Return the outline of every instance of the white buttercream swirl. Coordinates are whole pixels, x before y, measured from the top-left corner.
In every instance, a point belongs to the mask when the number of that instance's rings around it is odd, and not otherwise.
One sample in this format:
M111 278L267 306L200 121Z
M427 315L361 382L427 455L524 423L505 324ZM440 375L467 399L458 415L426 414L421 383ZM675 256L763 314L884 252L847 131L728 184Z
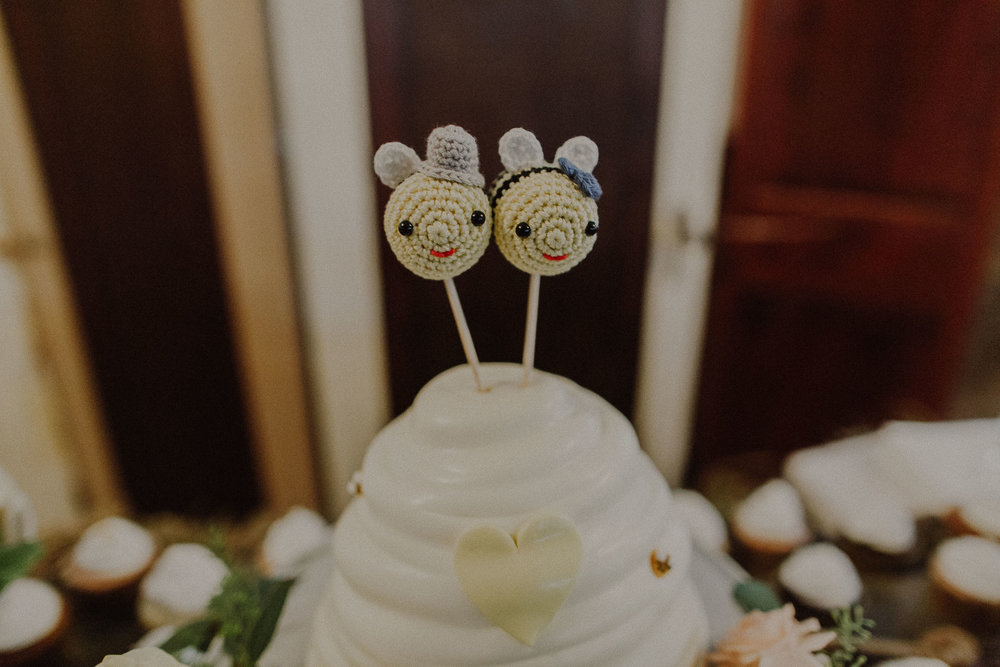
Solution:
M334 541L336 567L329 597L318 615L312 665L636 665L688 665L704 636L704 617L686 574L692 553L686 527L672 507L669 489L649 459L640 449L633 429L624 416L596 395L563 378L536 371L530 386L520 386L523 369L512 364L485 364L482 370L489 392L477 392L468 367L453 368L434 379L420 392L411 408L377 435L365 458L363 495L354 500L337 524ZM454 572L453 553L459 535L484 522L512 533L526 520L540 514L564 516L574 522L583 544L583 562L572 593L533 647L524 646L492 624L468 601ZM671 571L658 579L649 566L652 550L670 558Z

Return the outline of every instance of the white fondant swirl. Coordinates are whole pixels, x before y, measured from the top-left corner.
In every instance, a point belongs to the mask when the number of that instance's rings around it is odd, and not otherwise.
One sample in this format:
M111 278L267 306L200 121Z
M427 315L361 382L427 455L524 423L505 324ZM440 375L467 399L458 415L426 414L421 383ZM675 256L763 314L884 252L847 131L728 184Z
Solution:
M624 416L596 395L563 378L535 371L531 385L521 387L522 368L511 364L485 364L482 370L489 392L477 392L469 367L455 367L432 380L419 394L411 408L379 433L365 457L363 495L354 500L337 524L334 537L335 573L329 596L319 612L309 665L689 665L705 633L704 616L689 583L690 540L680 517L673 510L667 485L638 445L634 430ZM485 522L514 534L524 521L539 514L563 516L574 523L583 544L583 560L575 586L553 620L532 647L525 646L489 622L463 593L452 564L455 545L462 533ZM671 571L658 579L649 566L652 550L670 558Z

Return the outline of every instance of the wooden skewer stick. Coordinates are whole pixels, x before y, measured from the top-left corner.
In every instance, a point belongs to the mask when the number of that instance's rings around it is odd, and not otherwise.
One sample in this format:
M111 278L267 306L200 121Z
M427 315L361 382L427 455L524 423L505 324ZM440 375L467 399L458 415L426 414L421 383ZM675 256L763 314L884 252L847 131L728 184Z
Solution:
M449 301L458 330L464 352L474 377L477 387L480 392L486 391L481 379L479 361L468 325L452 277L443 279Z
M537 335L537 328L539 304L540 281L541 275L533 272L530 276L523 356L524 377L521 386L525 386L530 383L534 365L535 346Z

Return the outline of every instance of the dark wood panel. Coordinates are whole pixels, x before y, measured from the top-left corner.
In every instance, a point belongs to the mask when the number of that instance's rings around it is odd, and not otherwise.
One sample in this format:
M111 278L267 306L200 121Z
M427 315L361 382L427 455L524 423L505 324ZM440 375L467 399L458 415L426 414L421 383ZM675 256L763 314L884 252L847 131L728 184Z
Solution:
M138 511L246 512L259 502L220 272L178 2L11 2L2 5L52 197L56 218L126 489Z
M737 179L734 202L751 203L752 191L741 190L761 183L897 194L960 207L976 199L993 159L983 142L995 132L994 102L1000 92L1000 49L996 35L1000 34L1000 8L988 0L954 3L941 0L915 0L902 6L893 0L808 2L783 0L753 3L743 105L736 135L736 169L748 169L751 159L756 173L752 179Z
M982 283L989 242L1000 213L1000 4L919 0L911 3L769 0L750 3L738 114L728 153L692 457L695 471L716 457L763 449L782 452L834 438L848 430L874 427L887 418L947 418Z
M641 293L643 286L665 2L633 0L627 2L527 0L468 2L461 0L375 0L364 2L374 142L401 141L423 153L426 137L433 127L454 122L470 131L479 141L482 169L488 183L501 169L496 147L499 137L509 128L522 126L537 134L548 158L565 139L583 133L599 144L600 160L595 172L605 193L600 202L601 236L591 256L568 274L542 279L537 367L569 376L629 413L633 401ZM398 265L383 242L383 262L394 405L398 411L408 405L419 388L435 374L464 360L442 285L417 278ZM491 247L479 264L455 280L481 358L485 361L520 361L528 277L511 266ZM379 203L383 206L390 192L379 184Z

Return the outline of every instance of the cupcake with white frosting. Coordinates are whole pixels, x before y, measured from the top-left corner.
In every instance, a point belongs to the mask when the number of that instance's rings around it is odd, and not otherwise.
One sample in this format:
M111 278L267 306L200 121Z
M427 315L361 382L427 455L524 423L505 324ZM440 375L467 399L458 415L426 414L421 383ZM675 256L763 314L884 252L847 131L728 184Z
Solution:
M922 564L932 544L936 541L936 523L928 518L917 521L907 510L891 505L874 507L868 512L855 512L843 523L841 535L835 542L849 554L853 561L864 570L902 570Z
M0 665L16 665L43 660L55 649L68 626L69 618L69 609L62 596L51 584L39 579L24 577L12 581L0 591Z
M73 547L62 568L61 577L66 586L75 592L93 596L118 595L134 595L139 581L151 567L156 554L156 543L150 532L130 520L116 516L99 520L86 529Z
M821 535L847 552L855 564L862 569L893 569L911 566L921 562L934 538L932 526L926 522L919 523L907 504L906 496L884 478L872 452L879 442L877 434L869 433L814 447L796 451L787 458L783 467L784 475L798 490L812 523Z
M288 578L298 576L318 554L330 547L332 533L330 525L316 512L303 507L294 507L270 525L261 544L257 558L259 568L266 575L279 578Z
M171 545L165 549L140 584L138 606L138 617L144 626L151 629L163 625L175 624L179 625L201 617L206 612L209 602L221 589L221 584L228 571L227 565L206 547L193 543L180 543Z
M964 626L971 627L996 628L1000 623L1000 544L977 536L963 536L947 539L938 545L930 561L929 576L936 594L936 599L943 612Z
M975 535L1000 543L1000 492L996 495L982 495L968 500L952 509L945 517L946 524L951 532L958 535Z
M762 560L771 560L785 556L798 547L811 541L813 534L807 523L804 507L795 488L784 479L777 478L769 481L755 490L738 504L731 518L731 527L734 536L747 557Z
M800 607L807 607L814 612L825 612L832 609L847 607L858 602L862 592L862 583L858 573L848 556L834 545L827 543L815 543L798 548L778 568L778 582L793 597Z

